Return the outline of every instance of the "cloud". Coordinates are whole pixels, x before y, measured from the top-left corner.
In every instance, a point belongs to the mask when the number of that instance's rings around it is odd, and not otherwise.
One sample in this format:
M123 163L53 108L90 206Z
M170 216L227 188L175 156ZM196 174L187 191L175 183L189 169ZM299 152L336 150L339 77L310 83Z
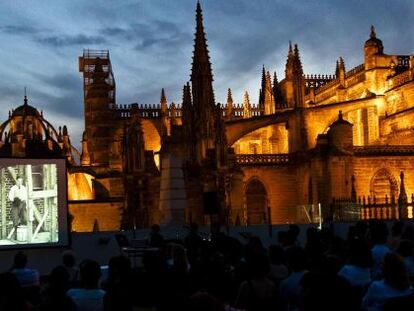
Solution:
M26 25L7 25L3 26L0 26L0 32L7 34L14 35L32 35L41 32L41 30L35 27Z
M65 35L56 35L37 38L36 41L40 43L48 46L57 47L61 47L78 45L80 46L98 44L104 44L108 41L102 36L96 35L90 35L90 36L83 34L73 35Z

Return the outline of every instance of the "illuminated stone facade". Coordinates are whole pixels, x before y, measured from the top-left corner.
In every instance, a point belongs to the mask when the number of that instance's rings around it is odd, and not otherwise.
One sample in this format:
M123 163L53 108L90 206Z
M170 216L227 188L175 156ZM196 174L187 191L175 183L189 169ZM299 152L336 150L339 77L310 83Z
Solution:
M206 221L205 213L211 207L205 206L207 194L213 193L218 201L218 219L232 224L255 223L280 223L295 222L301 206L321 203L323 214L327 213L334 198L371 198L379 201L397 199L400 194L400 171L405 172L405 191L409 194L414 191L414 133L412 126L414 119L414 61L411 55L389 55L384 53L383 45L372 26L370 37L363 46L364 63L346 72L343 57L338 59L334 75L304 74L297 45L289 44L284 80L280 81L263 67L259 103L252 103L246 91L243 103L234 103L230 88L226 104L217 104L214 99L213 80L202 20L201 8L198 4L191 81L183 87L183 100L181 104L168 103L163 89L159 105L116 105L109 95L111 91L111 75L110 62L89 56L90 68L85 68L86 51L81 61L85 79L91 78L91 84L85 83L85 121L90 163L83 165L97 171L113 172L115 180L123 181L127 204L124 208L134 220L134 225L143 226L155 221L166 224L195 221L201 223ZM106 80L98 80L102 72L106 72Z

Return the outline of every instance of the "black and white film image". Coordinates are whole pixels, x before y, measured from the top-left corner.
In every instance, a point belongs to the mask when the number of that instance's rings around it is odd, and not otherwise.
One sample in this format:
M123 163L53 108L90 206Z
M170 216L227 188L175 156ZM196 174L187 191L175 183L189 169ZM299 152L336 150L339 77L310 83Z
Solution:
M39 165L19 165L4 167L0 167L0 198L1 202L0 217L0 245L53 243L58 242L58 210L57 171L56 164L41 164Z

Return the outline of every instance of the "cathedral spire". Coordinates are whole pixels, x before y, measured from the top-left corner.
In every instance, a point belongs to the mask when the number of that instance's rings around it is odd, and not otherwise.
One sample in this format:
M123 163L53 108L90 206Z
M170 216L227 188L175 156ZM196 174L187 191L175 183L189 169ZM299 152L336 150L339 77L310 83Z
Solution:
M160 101L161 103L165 102L166 104L166 100L165 91L163 87L161 90L161 94Z
M161 90L160 104L161 108L161 112L162 114L166 114L167 110L167 102L164 89L163 87Z
M376 38L376 33L374 25L371 25L370 32L370 38Z
M297 72L297 74L303 75L303 71L301 62L299 52L298 46L296 43L294 47L295 65L295 69Z
M228 88L227 99L227 111L226 115L227 119L232 119L233 115L233 102L232 93L230 88Z
M162 127L162 136L167 136L168 134L168 123L167 116L168 112L167 111L168 109L167 104L167 100L165 94L164 88L161 89L160 104L161 111Z
M191 74L192 91L193 113L194 133L196 137L197 151L197 160L200 161L207 156L207 150L214 147L215 117L216 119L214 93L212 84L213 78L208 52L206 37L204 31L202 11L200 3L198 1L196 11L196 28L194 44L193 60Z
M246 89L244 96L243 105L243 118L250 118L251 116L251 107L249 97L249 95Z
M197 2L196 15L196 30L194 42L196 43L194 45L193 60L191 77L192 81L196 77L200 75L206 75L212 80L211 66L209 58L207 45L207 41L204 30L203 21L202 11L201 7L200 2Z
M336 63L335 74L336 78L339 78L339 62L337 59Z

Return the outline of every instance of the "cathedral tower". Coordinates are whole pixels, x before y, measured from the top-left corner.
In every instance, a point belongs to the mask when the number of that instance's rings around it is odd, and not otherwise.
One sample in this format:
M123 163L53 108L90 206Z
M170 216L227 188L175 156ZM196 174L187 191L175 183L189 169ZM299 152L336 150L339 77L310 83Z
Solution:
M112 74L108 51L93 51L85 50L83 57L80 57L79 62L80 71L84 73L84 98L85 120L85 129L88 140L88 147L90 158L90 164L94 166L109 165L111 161L111 153L107 151L113 149L113 134L115 115L115 111L113 108L115 105L115 83Z

